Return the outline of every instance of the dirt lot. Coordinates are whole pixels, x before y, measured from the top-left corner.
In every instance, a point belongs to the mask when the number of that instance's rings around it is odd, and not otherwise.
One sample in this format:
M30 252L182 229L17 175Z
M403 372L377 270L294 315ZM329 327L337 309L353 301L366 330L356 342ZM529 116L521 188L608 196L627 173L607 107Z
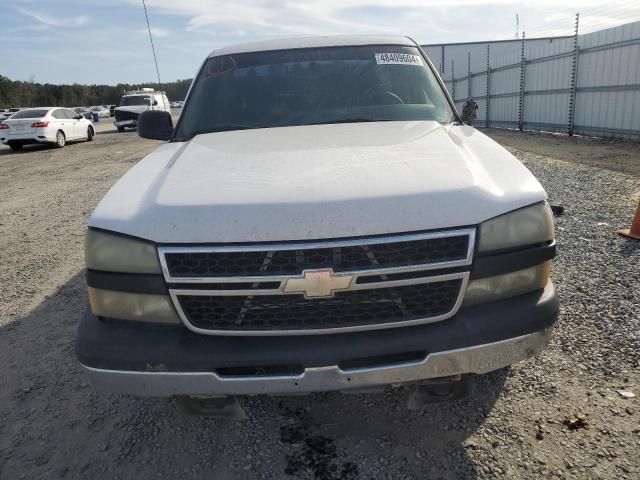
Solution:
M528 132L524 134L515 130L497 129L483 129L483 131L507 147L580 164L602 168L640 177L640 144L636 142L625 142L613 139L602 139L582 136L568 137L566 135Z
M548 351L534 359L476 380L476 396L463 401L430 406L418 412L407 412L403 393L393 392L368 396L332 394L285 398L251 398L243 401L250 419L238 424L177 415L174 402L97 394L86 380L74 356L74 331L87 300L83 283L82 238L88 216L110 185L157 143L138 139L134 133L117 134L104 128L92 144L71 144L64 149L28 148L17 155L0 146L0 412L0 480L51 478L128 479L133 478L257 478L380 479L537 478L640 479L640 244L615 236L614 229L629 225L640 191L640 158L636 144L493 131L489 133L511 149L541 179L553 202L566 206L566 213L556 221L560 254L552 273L563 302L560 320Z

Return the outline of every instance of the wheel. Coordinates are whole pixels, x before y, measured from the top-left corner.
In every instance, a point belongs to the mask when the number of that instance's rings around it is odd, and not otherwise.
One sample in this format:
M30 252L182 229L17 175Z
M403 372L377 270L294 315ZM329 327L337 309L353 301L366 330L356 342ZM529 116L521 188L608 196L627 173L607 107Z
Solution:
M56 135L56 142L55 144L57 148L63 148L66 144L66 139L65 135L63 131L59 130Z
M90 127L88 127L87 132L87 141L93 141L93 139L94 133L92 128Z
M121 126L117 127L117 131L120 132L124 132L124 127L119 127Z
M8 143L9 147L14 151L19 151L23 149L23 145L19 143Z

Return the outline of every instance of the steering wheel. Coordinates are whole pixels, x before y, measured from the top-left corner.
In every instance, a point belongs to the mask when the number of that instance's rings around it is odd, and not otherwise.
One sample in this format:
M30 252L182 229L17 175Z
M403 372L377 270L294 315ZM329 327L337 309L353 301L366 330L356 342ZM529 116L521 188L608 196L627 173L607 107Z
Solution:
M385 95L388 95L392 97L396 100L398 104L405 104L405 103L402 98L398 95L390 91L386 91L382 93Z
M380 93L380 95L384 95L392 97L394 101L393 104L405 104L404 100L398 95L392 92L387 90L385 91L381 91L382 88L390 86L387 82L383 82L385 83L373 85L366 90L363 94L363 98L367 99L373 97L373 94ZM377 89L381 89L377 91Z

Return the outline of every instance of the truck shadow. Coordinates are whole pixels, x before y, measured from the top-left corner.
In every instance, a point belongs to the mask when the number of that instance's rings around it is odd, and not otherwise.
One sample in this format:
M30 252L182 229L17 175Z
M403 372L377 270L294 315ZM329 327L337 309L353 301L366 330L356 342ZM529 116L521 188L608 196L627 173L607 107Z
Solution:
M407 411L406 396L401 390L369 395L320 394L302 397L250 397L241 400L250 419L237 423L182 415L177 412L175 402L169 399L145 399L98 393L88 382L75 357L74 344L76 325L86 305L84 273L78 272L25 316L7 319L0 329L0 478L58 478L306 478L327 479L392 478L476 478L476 465L468 452L479 445L463 445L467 439L484 421L499 395L507 376L504 370L478 379L476 394L471 398L455 402L431 405L420 411Z
M119 132L114 126L114 128L106 130L98 130L95 135L107 135L118 134L129 133L133 133L137 135L137 130L134 128L126 128L123 132Z
M504 369L488 375L474 378L476 392L466 399L427 405L418 411L409 411L406 406L409 389L392 389L380 394L354 394L328 393L303 397L282 399L279 406L289 421L281 428L281 441L292 445L286 457L285 472L312 472L312 478L340 479L349 478L409 478L472 479L477 477L476 466L467 453L467 449L480 448L476 442L464 443L484 421L498 397L506 380L508 371ZM249 409L255 400L249 399Z

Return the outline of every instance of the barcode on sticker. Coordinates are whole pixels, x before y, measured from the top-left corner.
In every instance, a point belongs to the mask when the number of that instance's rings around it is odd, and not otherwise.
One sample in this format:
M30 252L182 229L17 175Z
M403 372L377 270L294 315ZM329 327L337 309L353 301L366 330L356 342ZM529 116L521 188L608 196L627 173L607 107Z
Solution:
M376 53L375 56L377 64L383 64L406 65L414 65L421 66L423 65L422 58L418 55L407 54L401 53Z

